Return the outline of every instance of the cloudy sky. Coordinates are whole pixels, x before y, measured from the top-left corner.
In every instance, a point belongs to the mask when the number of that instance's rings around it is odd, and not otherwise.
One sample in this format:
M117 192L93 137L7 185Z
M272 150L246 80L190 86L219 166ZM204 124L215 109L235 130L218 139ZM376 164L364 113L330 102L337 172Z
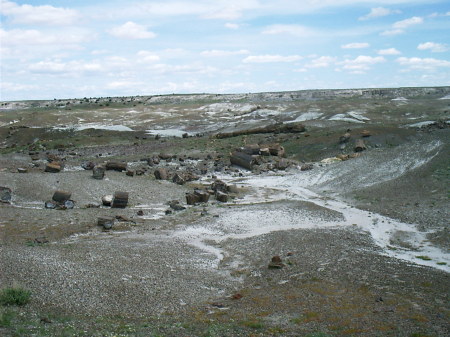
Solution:
M20 1L0 0L1 6L0 40L1 46L1 100L38 99L163 94L170 93L230 93L293 90L323 88L346 88L450 85L450 0L145 0L30 0Z

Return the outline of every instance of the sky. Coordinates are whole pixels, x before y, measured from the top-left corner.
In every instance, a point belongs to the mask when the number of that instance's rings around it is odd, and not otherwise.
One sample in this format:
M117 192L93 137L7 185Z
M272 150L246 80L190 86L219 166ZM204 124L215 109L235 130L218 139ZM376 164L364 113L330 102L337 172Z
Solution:
M181 93L237 93L317 89L422 86L450 86L450 0L138 0L30 0L20 1L0 0L0 73L1 77L0 101L146 95Z

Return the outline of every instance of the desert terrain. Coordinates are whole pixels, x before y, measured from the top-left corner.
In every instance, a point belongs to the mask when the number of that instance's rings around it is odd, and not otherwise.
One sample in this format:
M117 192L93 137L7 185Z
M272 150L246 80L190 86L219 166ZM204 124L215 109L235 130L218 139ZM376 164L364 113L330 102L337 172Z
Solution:
M86 98L43 101L0 102L0 288L23 287L31 292L30 302L24 306L1 306L0 334L8 336L449 336L450 250L449 220L450 216L450 87L416 88L323 90L225 95L207 94Z

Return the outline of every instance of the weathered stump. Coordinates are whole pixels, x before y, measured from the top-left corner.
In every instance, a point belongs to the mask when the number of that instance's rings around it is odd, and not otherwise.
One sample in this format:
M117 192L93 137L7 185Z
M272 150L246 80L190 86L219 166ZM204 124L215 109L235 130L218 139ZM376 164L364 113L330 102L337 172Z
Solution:
M124 208L127 206L128 202L129 194L128 192L116 191L113 198L112 203L112 208Z

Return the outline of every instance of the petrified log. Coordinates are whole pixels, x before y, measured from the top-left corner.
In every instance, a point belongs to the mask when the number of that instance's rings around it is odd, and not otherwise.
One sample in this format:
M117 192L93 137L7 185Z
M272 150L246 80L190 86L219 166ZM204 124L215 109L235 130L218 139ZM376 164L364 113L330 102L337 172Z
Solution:
M105 166L101 165L96 165L93 169L93 178L99 180L103 179L105 174L105 170L106 170Z
M45 172L56 173L60 172L61 170L62 169L60 164L56 162L50 162L52 163L47 163L45 168Z
M228 194L225 193L220 191L217 191L215 195L216 199L217 200L221 202L227 202L228 200Z
M113 170L121 172L126 170L127 168L127 163L123 162L110 161L106 163L106 170Z
M201 190L195 190L194 193L196 195L199 197L199 202L208 202L210 195L208 192Z
M245 168L245 169L252 170L256 162L254 157L248 154L241 152L236 151L231 154L230 160L231 164L232 164Z
M215 135L215 138L226 138L244 135L254 134L271 133L295 133L304 132L305 128L303 124L299 123L289 123L287 124L275 124L263 127L259 127L250 129L242 130L226 133L220 133Z
M197 195L193 193L186 193L186 201L188 205L193 205L200 201L200 197Z
M128 192L116 191L113 198L112 203L112 208L124 208L127 206L128 202L129 193Z
M154 171L155 178L158 180L167 180L169 176L167 169L163 168L159 168Z
M357 152L361 152L365 150L366 150L366 146L365 145L364 140L360 139L357 139L355 143L354 151Z

